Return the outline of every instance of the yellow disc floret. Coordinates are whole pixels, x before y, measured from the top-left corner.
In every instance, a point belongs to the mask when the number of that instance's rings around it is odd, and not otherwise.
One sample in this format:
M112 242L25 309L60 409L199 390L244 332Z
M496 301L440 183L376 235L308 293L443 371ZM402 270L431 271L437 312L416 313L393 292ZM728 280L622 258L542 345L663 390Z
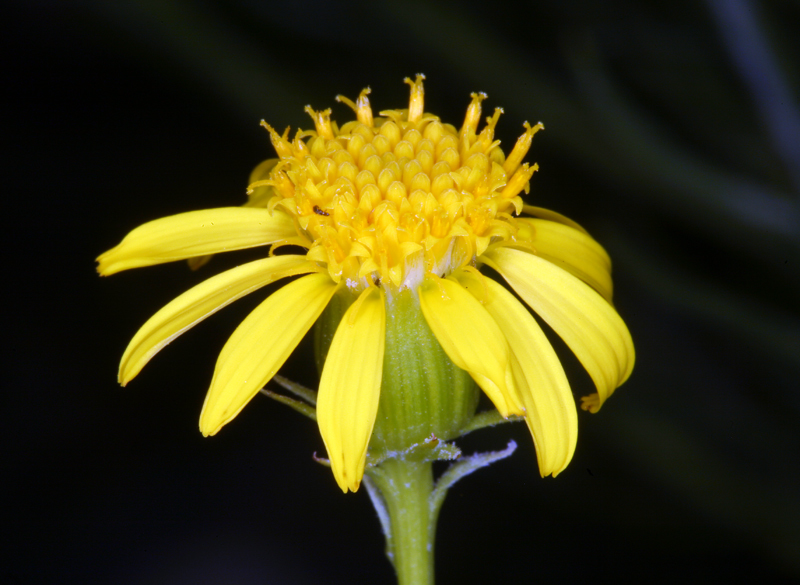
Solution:
M365 88L355 102L341 96L336 99L349 105L356 113L356 119L339 127L330 118L331 110L316 111L307 105L306 110L314 120L315 131L299 131L291 141L288 128L282 136L264 122L280 160L275 165L263 165L270 173L264 178L254 176L249 192L272 209L280 208L294 217L300 232L307 238L308 258L326 267L332 279L356 292L372 284L383 283L387 288L416 288L427 272L443 276L461 267L472 265L491 243L502 241L528 245L519 239L513 215L522 211L521 194L538 165L520 164L530 146L533 135L544 126L524 124L526 129L507 159L493 135L502 110L498 107L478 134L483 94L473 94L463 125L459 130L424 110L423 76L406 80L412 89L408 110L387 110L374 119Z

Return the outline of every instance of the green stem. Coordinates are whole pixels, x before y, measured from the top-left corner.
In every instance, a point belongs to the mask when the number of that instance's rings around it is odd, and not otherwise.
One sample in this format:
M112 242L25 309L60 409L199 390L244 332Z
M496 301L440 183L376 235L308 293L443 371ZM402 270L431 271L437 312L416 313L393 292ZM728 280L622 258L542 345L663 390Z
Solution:
M388 526L382 517L387 543L387 555L395 567L399 585L434 585L434 550L435 524L431 508L431 495L433 491L432 463L428 461L410 461L406 459L392 459L384 462L377 468L370 469L370 476L376 485L378 494L370 493L377 508L382 507L388 517ZM383 501L375 502L376 496Z

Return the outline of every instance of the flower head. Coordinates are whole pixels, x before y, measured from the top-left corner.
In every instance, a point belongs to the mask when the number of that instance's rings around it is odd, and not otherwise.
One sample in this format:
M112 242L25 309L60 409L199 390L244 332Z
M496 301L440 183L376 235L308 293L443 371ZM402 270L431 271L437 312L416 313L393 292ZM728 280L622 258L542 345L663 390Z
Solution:
M200 259L214 253L271 244L269 256L224 272L192 288L159 311L136 334L121 360L120 381L124 386L171 340L229 303L278 279L301 275L272 294L243 321L221 351L199 422L203 435L212 435L237 415L279 369L336 294L350 298L330 344L320 381L317 416L337 482L343 490L359 488L380 401L387 327L399 298L409 297L451 362L470 374L504 416L523 415L533 435L542 476L561 472L571 459L577 435L577 412L563 369L549 342L528 309L508 290L479 271L485 265L499 273L522 300L560 335L587 369L598 391L583 401L583 408L594 412L630 374L635 358L629 331L611 304L612 290L609 255L579 225L554 212L524 204L521 197L538 166L522 162L540 125L528 125L507 157L493 134L502 110L498 108L479 130L483 94L474 94L459 130L424 110L423 76L412 79L409 109L383 111L375 118L365 89L355 102L338 97L355 111L356 119L339 126L331 118L331 111L307 108L316 129L280 134L264 122L279 158L265 161L254 170L245 206L189 212L149 222L132 231L118 246L98 257L100 274L182 259ZM284 245L302 246L305 254L272 254Z

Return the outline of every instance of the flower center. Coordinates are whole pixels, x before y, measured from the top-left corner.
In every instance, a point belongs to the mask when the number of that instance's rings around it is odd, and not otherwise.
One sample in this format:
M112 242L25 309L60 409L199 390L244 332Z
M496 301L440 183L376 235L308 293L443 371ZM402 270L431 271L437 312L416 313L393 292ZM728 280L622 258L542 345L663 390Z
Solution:
M307 243L309 259L325 265L336 283L343 279L354 292L376 283L401 289L416 287L427 272L443 276L474 262L493 241L516 241L517 230L512 214L522 211L521 191L528 191L528 182L538 165L520 164L541 124L528 125L507 159L494 138L494 130L502 110L497 108L481 132L477 132L484 94L474 94L461 129L442 123L438 117L424 112L422 76L413 81L406 79L412 88L409 109L383 111L374 119L365 88L355 103L341 96L337 97L355 110L357 119L340 127L330 120L330 110L318 111L306 108L315 123L315 131L299 131L293 140L288 140L288 128L282 136L264 122L279 157L267 180L254 182L250 187L270 186L275 191L267 206L271 209L279 207L295 217L299 231Z

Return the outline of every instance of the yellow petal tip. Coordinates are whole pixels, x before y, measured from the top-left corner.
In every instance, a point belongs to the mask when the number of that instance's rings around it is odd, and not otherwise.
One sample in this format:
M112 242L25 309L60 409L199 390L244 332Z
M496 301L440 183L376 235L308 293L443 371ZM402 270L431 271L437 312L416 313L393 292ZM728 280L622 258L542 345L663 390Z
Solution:
M594 414L598 412L601 406L600 398L598 393L593 393L593 394L586 396L581 397L581 410L588 411Z
M219 428L215 429L210 429L206 427L201 423L200 430L201 434L205 437L210 437L215 435L219 430Z

